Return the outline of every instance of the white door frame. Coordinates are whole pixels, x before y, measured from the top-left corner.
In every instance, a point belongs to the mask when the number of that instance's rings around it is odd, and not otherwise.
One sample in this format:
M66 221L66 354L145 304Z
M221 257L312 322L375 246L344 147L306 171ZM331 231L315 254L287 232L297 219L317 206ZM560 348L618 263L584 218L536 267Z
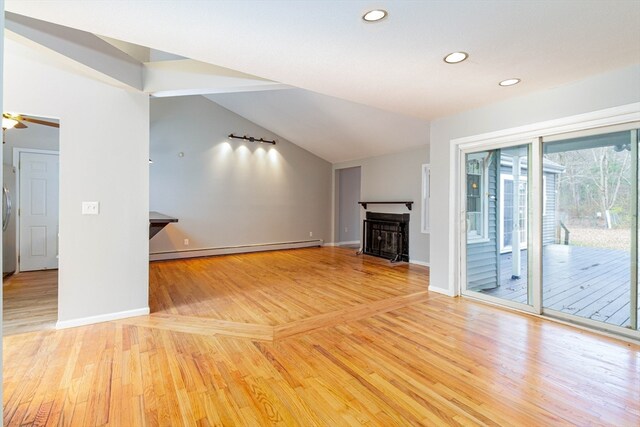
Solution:
M505 181L509 181L513 182L513 175L509 174L499 174L500 196L501 208L498 213L499 217L501 234L504 234L504 216L505 212L504 205L504 189ZM524 230L525 238L520 240L520 249L526 249L528 244L528 222L525 222L525 226ZM513 251L512 245L508 246L504 246L504 235L500 236L500 253L507 253ZM527 194L529 194L528 183L528 172L527 175L520 176L520 181L523 181L527 186ZM527 212L528 212L529 203L528 196L525 205ZM514 198L516 194L516 190L514 185Z
M13 166L16 171L16 225L16 269L15 273L20 273L20 267L19 255L20 251L20 229L21 217L18 213L18 208L20 205L21 190L20 189L20 180L19 165L21 152L22 153L47 154L60 156L60 151L13 147ZM58 224L60 220L59 213L58 215Z
M459 255L458 266L458 273L460 288L460 294L469 297L531 313L536 313L536 307L534 295L538 293L536 280L532 270L534 260L532 256L528 256L527 276L529 304L515 302L466 289L467 279L466 268L467 246L467 236L466 227L459 227L457 237ZM466 209L466 154L471 154L476 152L508 148L523 145L527 145L531 147L529 151L532 163L539 144L538 139L524 139L502 142L490 142L480 145L475 144L471 145L462 144L458 145L459 157L459 185L457 191L460 209L458 211L458 221L461 225L466 223L465 213ZM536 180L535 164L531 163L532 167L527 170L531 171L532 185L528 189L528 216L531 226L531 242L530 251L538 254L534 229L536 225L534 220L536 207L532 195L537 188L535 184ZM500 159L497 159L498 164L500 169ZM498 234L495 239L502 239ZM497 177L499 180L500 172Z
M532 242L528 274L531 281L532 298L533 306L524 308L511 302L492 297L482 298L488 302L530 312L534 315L574 324L579 327L587 326L591 330L614 334L621 337L640 339L640 329L635 331L604 323L571 318L567 319L551 310L542 310L542 217L543 197L540 190L542 185L542 140L548 141L555 138L563 138L563 134L578 132L592 132L602 128L619 125L619 130L630 130L640 128L640 102L625 105L573 116L467 137L450 140L450 193L457 196L450 198L450 209L454 219L450 224L449 234L453 237L450 259L452 266L453 280L451 294L455 296L462 295L466 280L466 258L465 191L462 186L465 181L464 155L468 152L488 150L530 141L533 145L531 162L532 174L529 189L529 213L531 217L531 228L529 236Z

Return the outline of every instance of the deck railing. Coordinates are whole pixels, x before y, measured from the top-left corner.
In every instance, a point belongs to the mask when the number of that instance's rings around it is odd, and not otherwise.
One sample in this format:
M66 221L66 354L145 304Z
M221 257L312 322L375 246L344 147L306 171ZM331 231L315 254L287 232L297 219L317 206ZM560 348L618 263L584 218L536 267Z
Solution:
M570 231L562 221L559 221L559 228L560 226L559 234L560 238L562 234L562 230L564 230L565 233L563 245L569 245L570 235Z

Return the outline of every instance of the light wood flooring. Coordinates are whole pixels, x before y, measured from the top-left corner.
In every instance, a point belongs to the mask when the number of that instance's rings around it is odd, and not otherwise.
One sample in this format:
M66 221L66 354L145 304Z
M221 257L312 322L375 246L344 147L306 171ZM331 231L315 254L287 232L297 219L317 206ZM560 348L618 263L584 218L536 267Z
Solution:
M229 256L158 262L152 264L151 275L150 309L153 314L150 318L137 318L124 321L131 324L170 328L185 331L201 331L266 340L293 335L321 327L325 327L395 309L425 299L428 285L428 273L425 267L402 264L394 265L383 259L358 256L350 249L310 249L299 251L264 252Z
M8 335L56 328L55 324L57 320L58 300L58 284L57 280L58 274L57 270L25 272L9 276L3 280L3 335Z
M4 420L6 425L85 425L89 426L202 425L394 426L399 425L519 425L526 426L577 425L636 426L640 416L640 347L545 320L424 291L428 280L428 269L411 265L392 266L383 260L355 255L351 249L318 248L151 264L151 316L70 329L13 335L4 338Z

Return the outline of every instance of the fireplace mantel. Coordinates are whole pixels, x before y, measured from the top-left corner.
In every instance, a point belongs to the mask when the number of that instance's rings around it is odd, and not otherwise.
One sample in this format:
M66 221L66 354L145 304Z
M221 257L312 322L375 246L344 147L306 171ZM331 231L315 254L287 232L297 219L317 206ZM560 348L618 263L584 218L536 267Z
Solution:
M407 208L408 210L412 210L412 204L415 202L411 201L360 201L359 203L366 211L368 203L369 204L404 204Z

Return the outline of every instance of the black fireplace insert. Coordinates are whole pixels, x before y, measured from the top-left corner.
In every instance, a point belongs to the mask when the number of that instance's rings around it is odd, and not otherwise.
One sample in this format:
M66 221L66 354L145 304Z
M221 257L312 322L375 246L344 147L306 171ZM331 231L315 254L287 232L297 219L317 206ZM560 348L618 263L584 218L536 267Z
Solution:
M409 262L409 222L410 214L406 213L402 214L371 212L366 212L366 218L363 222L363 238L362 253L380 257L391 260L391 262L404 261Z

